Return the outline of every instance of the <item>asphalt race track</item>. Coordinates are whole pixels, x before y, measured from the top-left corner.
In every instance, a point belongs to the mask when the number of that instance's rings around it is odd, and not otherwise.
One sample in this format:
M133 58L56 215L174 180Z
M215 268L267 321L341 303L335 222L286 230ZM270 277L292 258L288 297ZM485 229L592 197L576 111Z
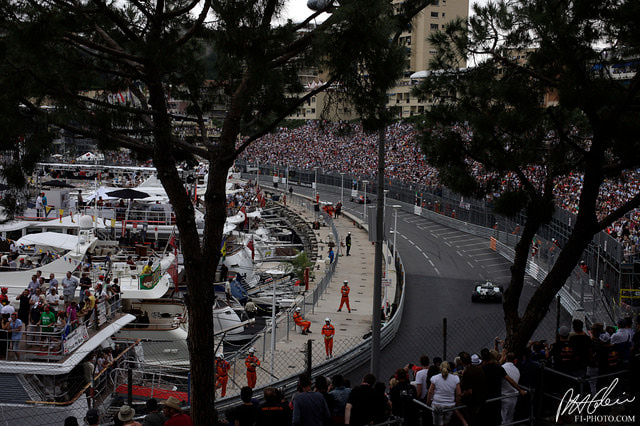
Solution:
M450 361L462 350L478 354L483 347L493 348L494 337L504 338L505 334L502 305L498 303L471 303L471 295L475 282L487 280L507 286L510 279L510 262L489 249L489 242L485 239L431 221L398 209L397 226L397 249L404 263L406 274L405 304L401 327L395 338L382 352L380 363L380 381L387 382L387 378L392 376L396 369L411 363L417 364L421 354L428 354L431 358L444 355L443 318L447 321L446 359ZM556 308L554 304L533 338L554 341L556 324ZM340 198L340 188L319 185L320 200L336 203ZM521 300L520 313L525 309L526 302L533 293L538 283L527 276ZM363 206L350 201L345 191L343 210L359 218L363 217ZM362 376L369 371L369 365L364 365L347 376L353 385L359 384ZM393 228L394 212L390 206L394 200L387 200L387 221ZM294 192L312 196L314 190L294 185ZM570 325L568 314L562 313L561 324ZM393 233L387 236L392 243Z

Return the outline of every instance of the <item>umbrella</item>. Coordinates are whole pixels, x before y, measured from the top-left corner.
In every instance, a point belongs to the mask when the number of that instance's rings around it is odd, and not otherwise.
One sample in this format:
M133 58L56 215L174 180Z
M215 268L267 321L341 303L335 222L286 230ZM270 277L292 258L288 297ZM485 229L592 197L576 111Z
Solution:
M136 190L129 188L120 189L108 192L107 193L108 196L113 197L125 199L141 199L146 198L150 196L148 193Z
M59 180L54 179L49 181L43 182L42 183L43 186L53 187L64 188L74 188L74 186L66 182Z

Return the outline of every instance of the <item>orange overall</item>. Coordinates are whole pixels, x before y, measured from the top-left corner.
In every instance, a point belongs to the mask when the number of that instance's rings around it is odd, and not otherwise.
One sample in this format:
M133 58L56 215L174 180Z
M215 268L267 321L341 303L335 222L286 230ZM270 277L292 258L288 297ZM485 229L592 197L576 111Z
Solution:
M295 324L301 326L303 330L301 332L305 333L309 330L310 326L310 321L305 321L302 316L299 312L294 312L293 317Z
M342 308L345 303L350 314L351 311L349 302L349 298L350 288L346 284L342 286L341 291L341 300L340 305L338 311L341 311Z
M325 324L322 329L322 333L321 333L324 337L326 355L330 357L332 356L333 343L333 339L335 332L335 328L330 324Z
M245 364L247 369L247 376L248 386L253 389L256 385L257 378L256 371L257 366L260 366L260 362L258 358L251 354L249 354L245 360Z
M226 391L228 379L228 372L230 368L230 364L226 360L222 359L215 359L216 371L216 389L221 389L221 397L224 397L226 395Z

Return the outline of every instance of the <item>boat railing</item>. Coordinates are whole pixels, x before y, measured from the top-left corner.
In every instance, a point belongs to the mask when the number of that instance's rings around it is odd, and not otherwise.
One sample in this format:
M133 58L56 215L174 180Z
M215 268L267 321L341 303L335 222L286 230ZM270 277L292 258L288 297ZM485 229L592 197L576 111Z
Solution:
M140 339L120 338L114 338L113 341L116 347L116 355L112 362L106 363L101 370L93 373L88 381L79 380L68 383L71 387L64 393L55 396L46 400L30 400L25 402L32 404L55 406L68 406L73 404L85 394L88 403L90 407L95 407L100 405L102 401L111 396L118 386L126 382L126 377L119 373L124 365L130 365L131 360L136 358L135 351L135 347L140 343Z
M118 298L98 303L91 311L77 313L77 320L72 322L66 322L62 324L57 323L47 327L54 331L42 331L43 327L36 324L25 324L19 341L14 342L9 338L4 350L5 360L11 360L39 362L60 362L70 355L80 346L90 338L92 331L101 329L113 319L117 318L121 312L121 302Z

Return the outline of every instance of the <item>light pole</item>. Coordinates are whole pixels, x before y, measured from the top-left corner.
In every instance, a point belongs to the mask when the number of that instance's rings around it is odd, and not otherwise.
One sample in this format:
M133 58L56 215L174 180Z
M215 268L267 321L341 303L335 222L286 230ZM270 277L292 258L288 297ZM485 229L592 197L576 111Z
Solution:
M366 186L369 182L366 180L363 181L364 188L363 209L363 221L366 220L366 207L367 201L366 190Z
M256 187L259 187L259 161L257 161L256 170Z
M316 203L318 198L317 181L317 174L318 166L314 167L314 176L315 174L314 181L314 196Z
M390 190L386 189L383 192L384 196L383 203L386 210L386 203L387 195L389 191Z
M341 177L341 198L340 200L341 204L344 204L344 172L342 172L340 173Z
M394 271L395 269L396 250L397 234L397 213L398 209L402 206L396 204L392 206L394 210L394 231L393 252L393 259Z

